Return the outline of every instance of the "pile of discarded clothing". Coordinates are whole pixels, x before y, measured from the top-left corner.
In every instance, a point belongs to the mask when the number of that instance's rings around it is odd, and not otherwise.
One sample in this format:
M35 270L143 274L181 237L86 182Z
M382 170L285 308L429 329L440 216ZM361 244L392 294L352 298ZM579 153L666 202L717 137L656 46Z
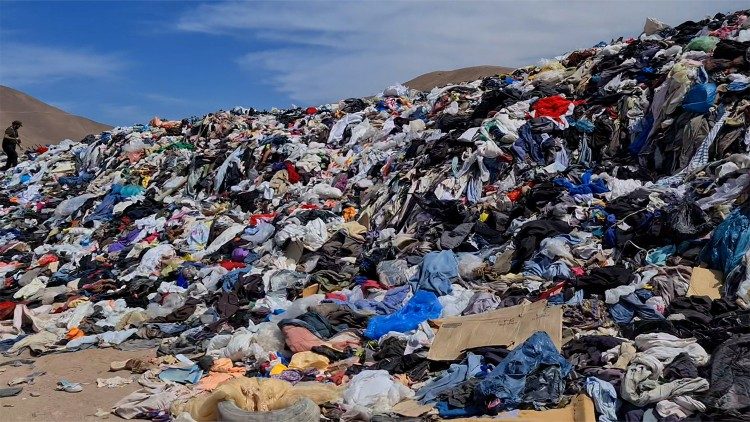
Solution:
M122 417L189 420L249 420L253 417L346 420L487 416L563 418L571 412L590 421L679 420L695 416L738 421L750 414L750 166L750 10L670 26L650 18L640 37L603 42L509 74L421 92L394 85L376 96L314 107L267 111L239 108L181 121L157 120L47 147L5 174L0 191L1 352L70 353L86 348L157 349L157 359L114 362L112 369L140 374L141 389L123 398L111 411Z

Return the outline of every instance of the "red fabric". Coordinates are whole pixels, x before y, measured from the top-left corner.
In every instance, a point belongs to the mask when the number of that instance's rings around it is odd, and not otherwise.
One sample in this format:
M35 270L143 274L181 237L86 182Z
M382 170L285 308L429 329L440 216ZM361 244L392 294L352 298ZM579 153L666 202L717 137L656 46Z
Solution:
M581 277L581 276L585 275L585 270L581 267L573 267L572 269L571 267L571 272L577 277Z
M46 254L39 258L37 265L42 266L44 266L53 262L55 262L59 261L58 257L54 255L50 254Z
M299 182L301 178L293 164L289 162L286 162L286 169L288 173L288 178L291 183L295 183Z
M45 146L39 146L36 150L37 153L42 154L50 150L49 149L49 148Z
M228 260L224 260L219 263L219 265L226 269L230 271L235 269L244 268L246 267L246 264L239 262L232 261Z
M301 205L300 204L300 208L310 210L314 209L318 209L320 207L316 204L310 204L306 203Z
M562 292L565 285L565 282L560 282L551 288L539 294L539 300L543 299L547 299L552 296Z
M345 376L346 378L346 371L344 370L340 370L330 375L330 381L337 385L341 385L342 384L346 381Z
M0 320L12 319L14 311L16 304L13 302L8 301L0 302Z
M328 292L330 293L326 293L325 298L328 299L334 299L338 300L347 301L348 299L343 293L335 292Z
M313 115L317 113L318 111L316 107L308 107L306 110L306 114L311 115Z
M383 289L383 288L378 281L372 280L367 280L366 282L361 285L362 290L375 289Z
M258 222L262 220L265 221L269 222L273 220L277 215L277 213L273 212L274 213L262 214L255 214L251 216L249 220L250 224L250 225L254 226L258 224Z
M563 122L563 117L569 112L571 105L575 106L584 102L583 100L575 101L571 101L561 96L557 95L557 96L546 97L539 100L533 104L532 108L535 112L535 117L549 117L561 123Z
M519 188L514 190L507 193L506 196L513 202L515 202L522 197L522 190Z

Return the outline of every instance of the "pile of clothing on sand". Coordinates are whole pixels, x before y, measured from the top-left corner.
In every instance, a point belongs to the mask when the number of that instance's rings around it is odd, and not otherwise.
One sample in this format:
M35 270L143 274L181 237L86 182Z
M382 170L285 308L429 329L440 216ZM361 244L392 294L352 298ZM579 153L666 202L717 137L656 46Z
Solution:
M111 411L122 417L162 420L375 420L486 417L561 419L574 414L581 420L674 421L689 418L748 420L750 405L750 201L750 23L748 10L670 26L650 18L640 37L603 42L509 74L420 92L396 84L378 95L314 107L264 111L240 107L182 121L161 119L39 149L0 180L0 351L12 356L28 349L37 355L108 346L124 350L157 349L157 359L112 362L112 369L132 371L142 387L117 403Z

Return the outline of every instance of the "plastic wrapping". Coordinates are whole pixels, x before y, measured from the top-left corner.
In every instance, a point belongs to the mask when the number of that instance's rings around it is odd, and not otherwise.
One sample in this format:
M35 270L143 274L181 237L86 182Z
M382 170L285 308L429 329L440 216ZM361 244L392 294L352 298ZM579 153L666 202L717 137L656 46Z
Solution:
M390 315L380 316L375 316L371 318L364 333L367 338L377 339L391 331L402 332L406 332L416 329L420 323L426 320L440 317L442 309L442 307L436 295L427 291L418 291L402 309Z
M708 81L708 76L705 69L701 68L698 73L698 79L695 85L693 85L683 98L682 105L684 109L697 113L707 113L715 101L717 96L717 85Z

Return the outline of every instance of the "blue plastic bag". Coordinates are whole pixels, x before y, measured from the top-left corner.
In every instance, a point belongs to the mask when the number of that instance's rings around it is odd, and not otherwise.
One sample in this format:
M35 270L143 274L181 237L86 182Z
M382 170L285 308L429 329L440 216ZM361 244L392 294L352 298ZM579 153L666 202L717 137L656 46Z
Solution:
M698 81L687 93L683 99L682 107L686 110L697 113L707 113L715 101L717 94L717 85L708 81L708 76L704 68L701 68L698 73Z
M722 271L726 280L733 271L740 271L743 257L747 250L750 249L750 208L746 207L742 207L735 210L721 223L715 228L709 241L705 246L701 253L701 260L708 263L709 268ZM729 290L731 286L727 285L724 287Z
M407 304L400 310L390 315L380 316L375 316L370 319L364 334L367 338L373 339L377 339L390 331L403 332L409 331L417 328L421 322L440 317L442 310L442 306L434 293L422 290L416 292Z
M597 194L604 193L609 191L603 179L598 179L592 182L592 170L587 170L581 177L581 185L576 185L567 179L563 178L558 178L554 180L554 184L565 187L571 194Z

